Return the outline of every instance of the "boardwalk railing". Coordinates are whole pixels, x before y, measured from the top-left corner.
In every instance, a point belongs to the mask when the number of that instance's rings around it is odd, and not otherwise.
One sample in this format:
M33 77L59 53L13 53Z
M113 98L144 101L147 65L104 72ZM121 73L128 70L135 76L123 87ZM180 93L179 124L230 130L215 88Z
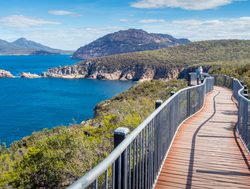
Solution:
M213 90L214 82L214 77L208 77L201 85L185 88L176 93L159 107L141 124L126 137L110 154L110 155L94 168L73 184L67 188L69 189L92 188L113 188L117 189L136 188L152 188L159 173L162 164L177 130L180 124L186 119L201 109L204 103L205 95L209 92Z
M236 100L237 100L238 104L238 121L236 129L241 139L249 154L250 154L250 101L247 97L248 93L247 90L247 86L245 85L237 79L224 75L218 75L216 76L215 77L215 84L217 85L224 86L233 90L233 95Z

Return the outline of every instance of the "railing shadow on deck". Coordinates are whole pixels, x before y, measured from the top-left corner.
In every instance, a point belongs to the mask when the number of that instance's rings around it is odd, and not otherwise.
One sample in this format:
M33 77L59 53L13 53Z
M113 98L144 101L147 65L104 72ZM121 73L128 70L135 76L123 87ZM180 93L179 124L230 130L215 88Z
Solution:
M208 122L213 118L216 113L216 104L215 100L216 98L220 93L221 92L217 92L217 93L213 98L213 112L211 116L207 119L198 127L193 135L192 139L191 148L190 156L189 161L188 172L186 185L186 189L190 189L192 186L193 169L195 157L195 153L196 141L197 136L201 128Z
M235 99L237 107L238 107L238 112L234 112L231 114L236 114L238 115L238 119L236 127L236 131L240 137L240 138L248 153L250 156L250 101L248 98L248 94L244 92L247 91L246 88L247 86L242 83L244 82L240 82L238 79L224 75L216 75L214 76L215 80L215 85L223 86L224 87L231 89L233 92L233 99Z
M233 91L232 100L236 103L238 110L239 111L235 114L238 115L238 119L237 123L234 128L234 138L237 145L240 151L244 161L247 166L249 171L250 171L250 167L248 159L241 146L237 138L240 137L241 141L249 155L250 155L250 101L246 92L245 94L246 86L247 85L245 85L237 79L226 75L216 75L215 78L215 84L221 86L226 87L232 90Z
M116 189L153 188L158 175L167 153L170 148L178 128L182 122L200 110L204 104L206 94L213 90L214 82L214 77L207 77L201 85L188 87L179 91L166 101L158 108L141 124L126 137L110 154L110 155L94 168L73 184L67 188L69 189L92 188L112 188Z

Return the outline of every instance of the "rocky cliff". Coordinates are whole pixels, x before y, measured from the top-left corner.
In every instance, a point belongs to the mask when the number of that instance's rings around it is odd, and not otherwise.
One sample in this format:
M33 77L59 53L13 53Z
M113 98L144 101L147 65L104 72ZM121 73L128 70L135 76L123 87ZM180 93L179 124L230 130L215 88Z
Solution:
M47 72L43 74L46 77L77 78L109 79L116 80L114 79L127 80L144 80L161 79L166 80L178 77L185 78L189 71L193 71L198 65L204 65L204 72L211 68L209 65L219 64L221 62L229 62L243 60L245 61L250 59L250 40L217 40L215 41L204 41L191 43L186 45L182 45L158 50L138 52L120 54L90 59L75 65L51 69ZM184 69L189 67L189 70Z
M3 70L0 69L0 78L14 78L14 77L9 71Z
M29 79L37 78L41 78L41 76L37 74L33 74L28 72L23 72L19 74L21 78L31 78Z
M74 65L55 68L49 69L48 72L43 73L42 76L44 77L67 78L67 79L80 78L102 79L107 80L126 80L141 81L157 79L163 80L167 80L177 78L179 73L181 69L177 67L173 67L170 69L164 65L156 65L158 66L141 64L130 65L115 67L111 65L109 66L103 65L96 62L90 61L85 62Z
M175 46L177 45L190 43L189 39L177 39L172 36L165 34L161 34L147 33L146 31L135 29L130 29L128 30L124 30L109 34L98 39L89 44L79 48L73 55L73 58L78 59L86 59L111 55L131 52L160 49L166 47Z

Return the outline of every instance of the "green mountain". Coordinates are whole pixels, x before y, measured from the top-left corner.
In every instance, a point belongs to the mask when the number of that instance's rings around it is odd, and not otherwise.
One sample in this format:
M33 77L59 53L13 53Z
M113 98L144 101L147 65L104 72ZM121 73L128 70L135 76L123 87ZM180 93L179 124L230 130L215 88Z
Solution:
M0 55L23 55L36 54L37 51L44 51L44 54L48 53L65 54L72 54L72 52L71 51L67 51L56 49L51 48L43 45L39 43L33 42L35 41L28 40L24 38L20 38L13 42L9 42L2 40L0 40Z
M73 58L78 59L86 59L96 57L108 56L109 55L140 51L160 49L165 47L176 46L182 44L186 44L191 42L187 39L177 39L170 35L164 34L160 34L148 33L145 31L137 29L130 29L128 30L123 30L113 33L104 36L96 40L89 44L79 48L73 55Z

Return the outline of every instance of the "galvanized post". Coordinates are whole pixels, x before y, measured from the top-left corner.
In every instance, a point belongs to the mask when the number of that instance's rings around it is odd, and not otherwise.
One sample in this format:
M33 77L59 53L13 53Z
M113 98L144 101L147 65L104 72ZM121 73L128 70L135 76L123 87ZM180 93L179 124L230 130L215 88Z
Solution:
M227 87L226 84L226 75L224 75L223 80L223 86L226 87Z
M197 76L197 85L199 85L199 78Z
M234 77L231 77L231 88L233 91L234 94Z
M190 72L188 75L188 86L192 86L192 77Z
M155 109L159 108L162 104L164 102L161 100L156 100L155 105Z
M190 91L188 88L187 93L187 116L188 118L191 114L191 105L190 98L191 100L190 95Z
M121 155L121 157L116 160L115 165L115 189L126 189L127 187L127 151L125 150ZM120 127L114 131L114 148L116 148L127 136L129 132L129 130L128 128ZM119 160L120 158L120 162Z
M243 96L247 98L248 98L248 90L247 85L244 85Z
M154 135L153 139L154 143L154 150L153 154L154 152L153 165L153 177L154 179L157 170L159 158L159 148L160 150L159 141L159 134L160 124L158 120L156 119L155 118L155 123L154 127L155 127L154 131ZM157 100L155 103L155 109L159 108L163 103L163 101L161 100Z

